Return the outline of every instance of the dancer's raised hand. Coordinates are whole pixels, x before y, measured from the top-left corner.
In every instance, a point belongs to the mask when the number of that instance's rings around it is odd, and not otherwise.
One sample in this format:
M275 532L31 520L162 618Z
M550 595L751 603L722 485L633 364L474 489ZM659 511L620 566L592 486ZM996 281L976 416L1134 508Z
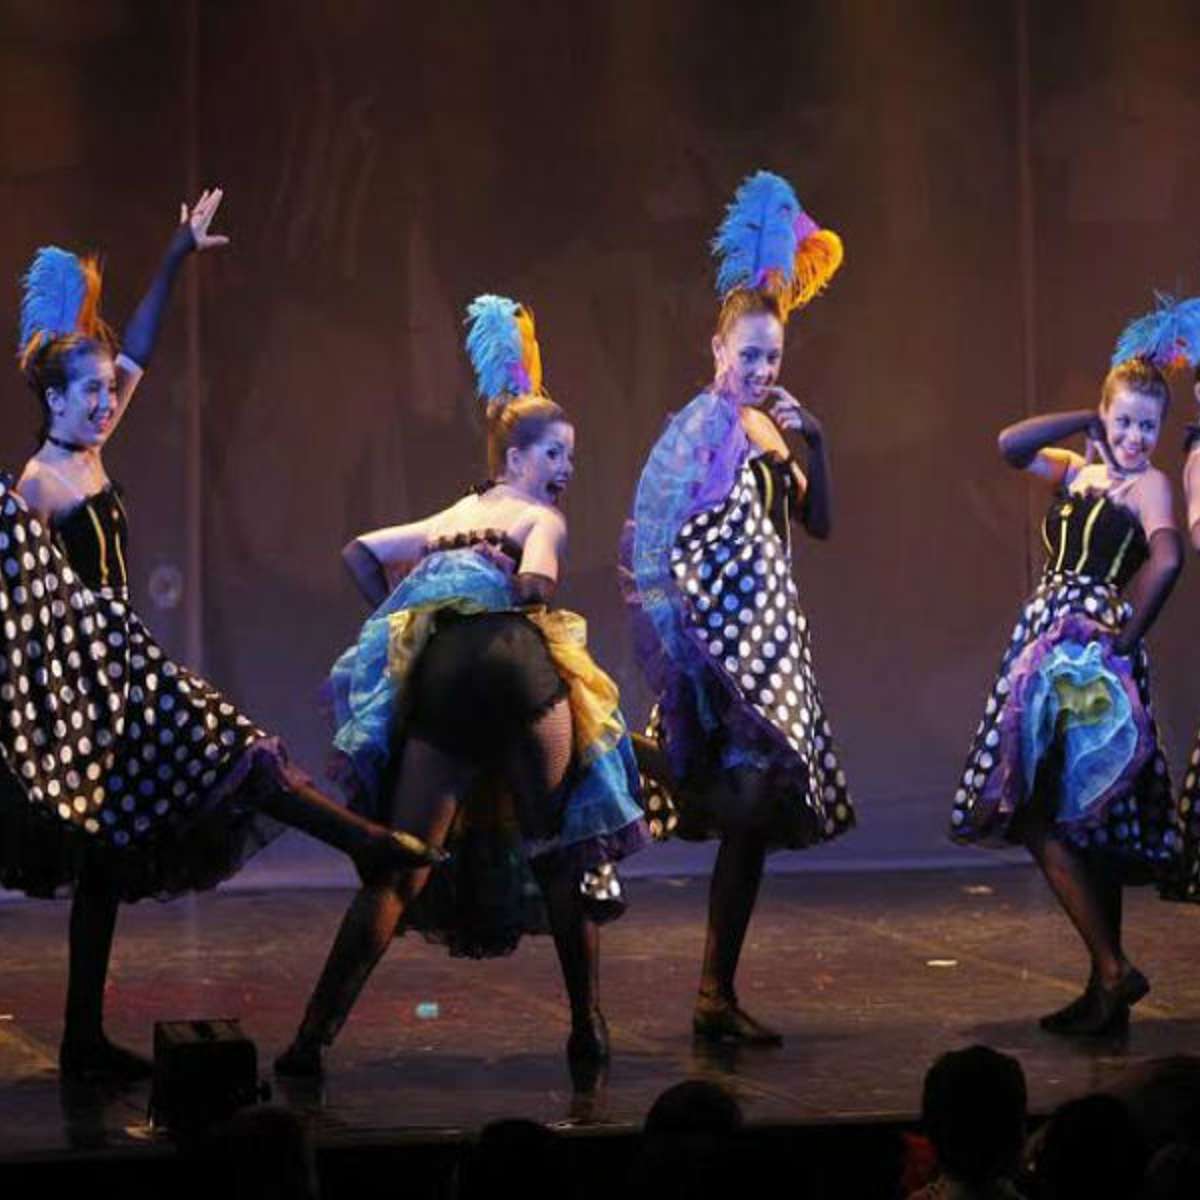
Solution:
M181 204L180 223L189 226L195 250L202 251L227 245L230 240L228 236L208 233L209 227L217 212L223 198L223 190L219 188L206 188L189 211L187 204Z

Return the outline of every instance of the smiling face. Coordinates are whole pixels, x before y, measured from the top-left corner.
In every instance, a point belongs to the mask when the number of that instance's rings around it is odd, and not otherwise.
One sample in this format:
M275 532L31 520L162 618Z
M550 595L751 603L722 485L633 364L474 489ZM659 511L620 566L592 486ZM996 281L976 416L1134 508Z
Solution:
M740 405L761 405L776 381L781 366L784 340L783 325L775 315L765 312L755 312L738 317L725 332L715 335L712 343L718 387Z
M46 388L45 399L48 421L47 432L61 441L97 449L106 442L115 422L117 406L117 393L115 367L111 356L100 349L90 349L73 355L68 365L65 386Z
M506 456L506 468L503 481L542 503L557 504L573 476L575 436L573 426L565 421L554 421L546 426L540 437L523 447L510 446Z
M1157 397L1134 389L1124 384L1117 384L1101 409L1101 416L1110 448L1117 466L1124 471L1140 471L1148 465L1160 435L1163 416L1163 405Z

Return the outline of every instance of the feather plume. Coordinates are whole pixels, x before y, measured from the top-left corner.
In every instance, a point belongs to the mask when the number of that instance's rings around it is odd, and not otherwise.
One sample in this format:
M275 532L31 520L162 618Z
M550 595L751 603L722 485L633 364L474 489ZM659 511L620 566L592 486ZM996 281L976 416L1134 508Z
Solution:
M1156 308L1151 312L1131 321L1120 334L1112 359L1112 366L1136 357L1147 359L1161 369L1176 367L1194 367L1200 360L1200 298L1177 301L1172 295L1155 291Z
M522 363L528 383L527 391L534 393L542 393L542 365L539 345L537 341L533 311L524 305L518 305L517 323L522 343Z
M788 299L788 309L800 307L806 304L824 289L840 267L844 257L844 248L840 237L832 230L816 229L801 242L795 256L793 277Z
M522 395L541 391L542 369L532 313L509 298L495 295L481 295L473 300L467 308L468 333L466 347L476 375L478 395L489 400L502 395Z
M110 341L111 333L99 313L102 276L99 260L94 256L79 257L58 247L46 246L37 251L22 281L23 291L20 313L20 335L19 354L23 366L31 360L39 348L54 338L74 333Z
M717 291L723 296L738 288L762 288L776 282L790 285L796 250L796 222L802 211L791 185L781 177L771 172L760 170L741 183L712 244L712 253L718 258Z
M20 345L23 349L37 333L43 335L40 340L76 331L79 319L87 298L88 284L83 264L76 255L55 246L46 246L37 251L22 281L23 287L20 316Z
M717 291L722 297L739 288L762 290L778 297L786 315L791 309L804 305L823 290L842 263L844 250L838 234L822 228L803 210L790 184L777 174L760 170L742 182L711 246L718 260Z
M85 294L77 320L76 331L92 338L110 339L112 334L100 315L100 303L102 284L102 270L99 258L95 255L84 255L80 261L85 283Z

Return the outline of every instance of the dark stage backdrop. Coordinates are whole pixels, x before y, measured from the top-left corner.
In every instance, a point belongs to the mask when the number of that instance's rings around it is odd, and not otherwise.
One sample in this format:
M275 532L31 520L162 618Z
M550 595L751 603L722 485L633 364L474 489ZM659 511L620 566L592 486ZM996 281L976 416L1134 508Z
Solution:
M149 275L187 189L219 182L232 248L189 265L199 292L179 291L163 346L109 455L133 511L135 585L147 617L175 651L202 632L205 670L318 771L326 734L314 700L322 675L364 615L336 554L351 533L443 506L482 474L481 421L461 343L463 305L480 290L511 293L536 307L549 387L577 422L580 466L568 500L572 559L563 601L588 615L596 656L620 679L633 723L648 709L615 586L614 547L642 459L665 418L706 382L714 304L706 242L738 180L760 165L789 176L809 210L845 236L847 263L828 294L791 323L783 382L824 418L832 445L838 524L830 544L802 546L796 568L817 635L818 671L862 815L858 833L802 858L802 866L979 860L945 846L941 832L964 752L1017 605L1038 562L1032 517L1045 498L997 461L994 432L1029 410L1093 403L1117 329L1160 286L1200 290L1200 81L1200 10L1186 0L1034 3L949 0L674 2L295 0L268 2L0 0L0 259L8 284L5 328L15 329L18 271L44 241L108 251L108 315L123 319ZM1200 713L1195 647L1200 574L1193 564L1153 638L1160 714L1177 765ZM0 458L15 467L29 448L35 409L12 369L1 378ZM254 869L328 878L333 856L289 837ZM1191 399L1180 389L1159 457L1173 473ZM695 849L644 854L647 868L700 863ZM200 507L189 516L186 467L200 454ZM188 569L188 529L201 533L201 575ZM199 437L186 414L200 401Z

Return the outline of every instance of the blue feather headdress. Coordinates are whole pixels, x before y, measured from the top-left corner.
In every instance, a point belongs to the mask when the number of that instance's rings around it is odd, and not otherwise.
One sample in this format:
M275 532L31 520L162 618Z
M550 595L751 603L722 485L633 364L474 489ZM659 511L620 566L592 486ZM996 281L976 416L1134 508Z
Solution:
M506 395L511 396L541 393L542 387L542 368L532 311L507 297L485 294L475 298L467 308L468 333L466 348L476 375L478 396L490 400Z
M1156 309L1130 322L1119 336L1112 359L1113 366L1134 358L1146 359L1162 370L1177 367L1195 367L1200 360L1200 297L1179 301L1169 294L1155 291Z
M38 250L22 280L23 292L20 311L20 338L18 350L22 364L27 363L37 349L55 338L74 333L105 338L110 336L99 314L101 272L97 258L90 256L82 258L58 247L48 246Z
M785 316L792 309L807 303L824 288L840 266L844 256L843 244L835 232L820 228L801 206L791 185L779 175L761 169L742 182L712 243L712 252L718 260L717 289L722 298L739 289L764 291L778 297Z

